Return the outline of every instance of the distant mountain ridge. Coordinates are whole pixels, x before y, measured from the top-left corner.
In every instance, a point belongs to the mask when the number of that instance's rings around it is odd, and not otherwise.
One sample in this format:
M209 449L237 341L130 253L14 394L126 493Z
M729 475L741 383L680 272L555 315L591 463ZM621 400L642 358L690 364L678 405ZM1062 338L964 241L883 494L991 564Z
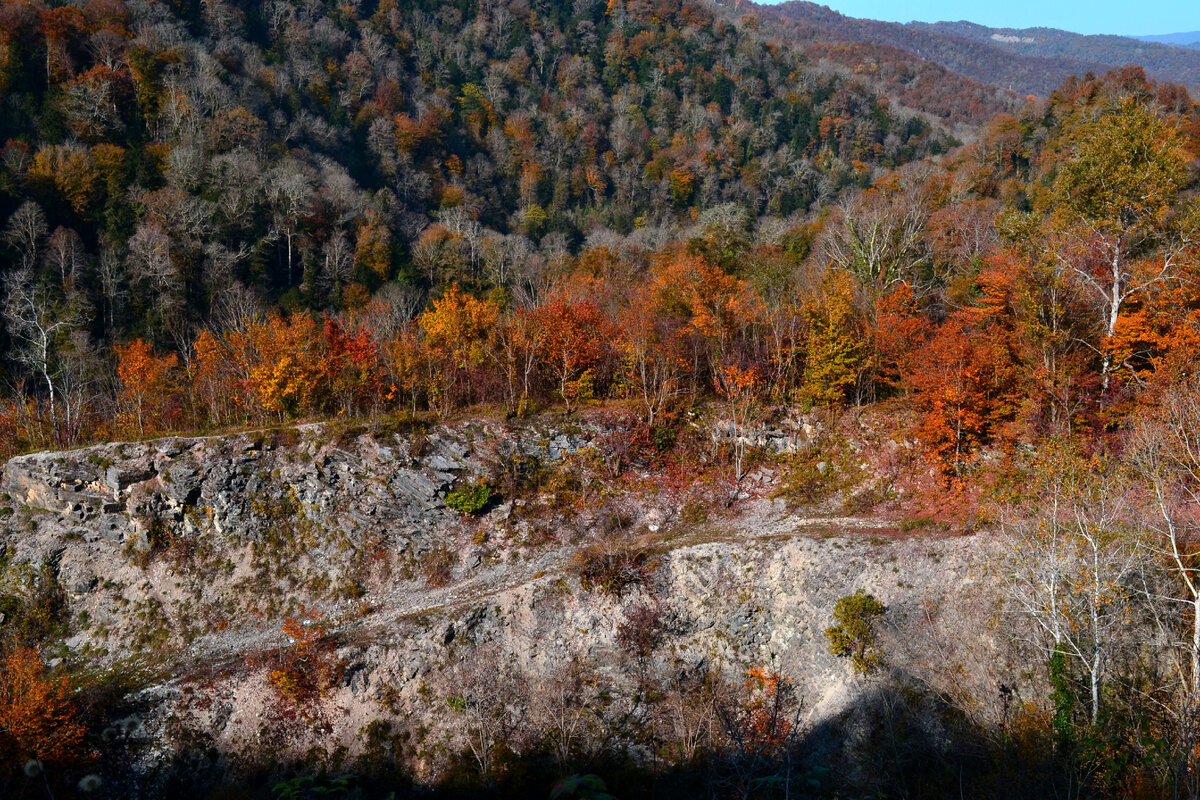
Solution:
M796 39L816 43L834 41L871 43L900 49L981 82L1028 94L1046 96L1070 76L1104 72L1130 64L1142 65L1150 77L1200 89L1200 50L1117 36L1088 36L1047 28L992 28L968 22L911 23L903 24L848 17L816 3L794 0L774 6L756 6L760 16L782 22Z
M1156 35L1140 36L1130 37L1139 40L1149 42L1155 42L1178 47L1200 48L1200 31L1191 31Z
M1101 63L1109 67L1120 67L1131 63L1143 66L1151 77L1200 88L1200 52L1172 43L1165 43L1140 37L1127 37L1111 35L1083 35L1052 28L1038 27L1020 29L1010 28L993 28L968 22L910 23L905 27L958 36L1024 56L1050 57L1089 63ZM1183 37L1194 36L1200 40L1200 34L1175 34Z

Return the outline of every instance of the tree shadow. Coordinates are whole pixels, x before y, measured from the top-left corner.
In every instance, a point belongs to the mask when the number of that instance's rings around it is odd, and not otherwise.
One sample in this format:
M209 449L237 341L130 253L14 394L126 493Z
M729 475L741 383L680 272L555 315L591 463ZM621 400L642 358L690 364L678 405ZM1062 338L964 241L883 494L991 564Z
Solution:
M565 773L599 775L611 796L625 800L692 800L696 798L867 798L989 798L1009 800L1066 796L1067 774L1044 737L1006 730L984 729L972 723L967 715L905 674L896 672L868 683L852 705L839 714L808 727L787 746L752 770L742 769L735 748L715 748L699 752L690 764L667 763L665 743L646 740L631 748L630 742L591 742L590 754L573 759ZM103 759L105 786L87 797L190 798L233 800L285 797L408 798L526 800L549 797L564 773L549 747L525 746L518 751L501 742L497 747L490 781L482 782L468 753L450 754L447 767L435 783L415 780L412 765L419 749L406 734L380 723L364 730L367 754L352 760L340 751L316 753L304 761L285 763L273 759L272 753L226 752L202 741L182 742L177 753L152 769L134 766L148 763L145 754L112 752Z

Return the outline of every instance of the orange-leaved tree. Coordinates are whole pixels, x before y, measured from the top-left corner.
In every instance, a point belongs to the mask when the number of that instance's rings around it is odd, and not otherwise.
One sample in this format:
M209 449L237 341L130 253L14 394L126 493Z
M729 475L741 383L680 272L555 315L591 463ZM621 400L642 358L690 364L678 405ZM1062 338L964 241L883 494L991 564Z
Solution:
M871 336L872 380L878 386L893 390L903 389L903 377L912 370L914 360L918 358L928 334L929 325L909 284L903 281L876 301Z
M242 377L254 416L274 417L281 420L311 411L324 367L320 329L310 315L298 313L285 318L273 313L267 319L251 321L243 330L231 332L227 339L237 372Z
M190 372L190 393L192 414L211 425L227 424L237 418L241 404L238 388L228 368L227 350L223 338L206 328L201 330L193 344L192 368Z
M753 413L756 401L761 391L762 381L756 366L744 366L728 360L716 365L713 371L714 388L725 401L726 409L730 416L728 434L732 447L735 482L739 482L744 474L744 465L748 444L746 427Z
M626 394L640 402L645 411L647 427L652 429L659 416L681 392L683 380L690 368L682 327L678 321L667 315L658 313L652 294L646 291L635 291L628 306L622 310L615 324L618 330L617 345L621 359L621 384Z
M1072 280L1052 261L1034 251L1014 248L989 255L975 281L989 299L974 304L975 313L992 326L998 326L1011 331L1010 342L1021 364L1024 423L1033 431L1053 435L1069 433L1096 394L1092 385L1100 380L1091 369L1095 351L1089 343L1095 337L1090 300Z
M117 426L125 434L145 435L147 430L156 431L166 427L169 402L175 389L175 372L179 362L176 353L156 357L150 345L139 337L126 344L115 346L119 387L117 398Z
M750 285L735 276L726 273L703 258L678 251L669 251L656 260L648 288L658 313L678 319L691 342L691 372L696 379L701 378L703 368L715 369L717 364L727 361L741 350L741 346L765 315L761 299Z
M546 328L544 319L535 312L520 308L497 326L496 333L496 350L505 375L505 394L507 407L512 413L523 415L527 409L537 376L539 356L545 349Z
M742 706L744 712L743 725L746 743L763 752L776 751L784 746L792 732L794 724L786 712L795 692L790 680L775 671L768 671L761 668L747 670L743 687L745 694Z
M914 365L906 381L915 391L917 405L925 412L919 433L927 449L945 475L957 475L974 449L990 440L1001 422L1011 417L1015 408L1013 397L1020 387L1009 380L1012 363L1008 359L1003 341L980 330L960 314L947 320L936 332L923 351L923 357Z
M1011 433L1006 426L1015 419L1027 392L1028 378L1020 367L1021 321L1016 312L1020 283L1004 265L994 265L975 276L975 296L970 304L952 315L936 329L917 357L911 358L904 380L907 387L914 391L915 405L925 413L918 433L945 476L957 475L974 449L1001 434Z
M375 280L384 281L390 276L392 267L392 244L389 230L379 217L378 212L368 212L367 220L358 228L355 257L361 271Z
M193 403L207 410L210 422L281 420L318 410L320 393L325 383L327 365L322 329L310 315L299 313L286 317L273 313L265 318L247 317L237 321L235 326L223 332L202 331L195 342L191 377Z
M728 746L728 755L725 765L736 796L743 797L757 796L756 791L764 785L783 782L783 757L794 742L799 732L799 714L803 706L797 690L791 681L776 671L755 668L747 671L740 691L718 704L718 719Z
M1178 279L1181 255L1192 246L1196 222L1192 216L1171 214L1180 192L1188 186L1189 155L1176 120L1164 116L1151 104L1128 94L1111 106L1081 117L1073 131L1072 152L1059 168L1047 199L1055 211L1047 218L1049 255L1090 296L1098 317L1101 386L1107 393L1114 372L1119 368L1112 345L1131 300L1159 290Z
M415 322L404 326L388 346L386 352L387 359L386 364L391 384L389 394L393 400L403 398L410 414L415 415L427 385L431 383L432 368L427 348L419 336Z
M594 388L595 374L608 352L610 322L593 300L571 300L561 293L555 293L548 301L534 310L543 328L541 343L541 366L553 380L569 412L573 401L585 401L591 398Z
M269 671L268 680L280 698L298 706L303 706L313 702L331 687L340 675L342 664L333 656L331 644L326 640L326 629L321 623L323 616L318 610L303 610L300 617L288 617L280 628L292 641L292 645L277 652L275 668Z
M46 763L69 764L84 757L86 726L79 720L79 711L73 699L74 691L66 676L49 676L37 650L26 646L18 646L9 650L0 661L0 766L11 766L33 758Z

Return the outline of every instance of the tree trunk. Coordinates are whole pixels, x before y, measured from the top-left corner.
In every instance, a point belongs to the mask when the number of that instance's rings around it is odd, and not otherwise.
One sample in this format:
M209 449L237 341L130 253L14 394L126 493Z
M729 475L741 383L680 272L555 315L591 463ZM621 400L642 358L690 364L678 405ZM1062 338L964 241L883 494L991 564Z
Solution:
M1106 395L1110 385L1110 380L1113 363L1112 353L1109 347L1115 334L1123 298L1123 291L1120 254L1116 253L1113 257L1112 264L1112 286L1110 291L1109 306L1105 344L1102 360L1102 392Z

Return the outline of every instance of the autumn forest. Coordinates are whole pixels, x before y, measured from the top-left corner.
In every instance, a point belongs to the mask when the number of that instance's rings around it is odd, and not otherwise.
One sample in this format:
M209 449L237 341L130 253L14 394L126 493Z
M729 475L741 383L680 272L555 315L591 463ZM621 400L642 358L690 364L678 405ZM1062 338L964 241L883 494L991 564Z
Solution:
M789 38L788 27L747 7L687 0L271 0L244 4L217 0L1 0L0 14L0 453L3 457L126 441L328 424L436 427L478 418L618 425L623 441L608 479L640 471L673 486L703 486L714 513L733 513L750 475L770 462L747 433L800 413L835 431L868 419L916 448L904 493L882 491L852 511L889 520L909 535L923 526L1009 542L987 565L1035 662L1024 702L953 698L982 739L969 759L983 797L1200 797L1200 374L1200 108L1185 87L1152 80L1137 65L1069 79L1046 97L1022 97L881 47ZM758 665L731 684L725 731L670 768L689 769L731 746L755 768L654 795L627 788L671 770L633 757L640 777L613 789L612 759L560 757L555 796L936 797L950 784L912 776L848 789L813 771L791 775L791 678ZM105 711L94 690L82 706L69 695L88 678L48 669L57 627L18 608L41 595L0 579L0 789L42 797L38 770L85 762ZM469 781L436 784L521 797L534 778L495 779L488 759L525 751L497 739L479 744ZM886 660L871 661L872 618L886 612L861 598L844 606L842 645L866 676ZM286 694L329 655L292 614ZM493 477L466 519L529 490ZM319 783L278 784L268 796L314 797ZM639 663L638 697L670 696ZM577 510L610 502L614 489L577 495Z

